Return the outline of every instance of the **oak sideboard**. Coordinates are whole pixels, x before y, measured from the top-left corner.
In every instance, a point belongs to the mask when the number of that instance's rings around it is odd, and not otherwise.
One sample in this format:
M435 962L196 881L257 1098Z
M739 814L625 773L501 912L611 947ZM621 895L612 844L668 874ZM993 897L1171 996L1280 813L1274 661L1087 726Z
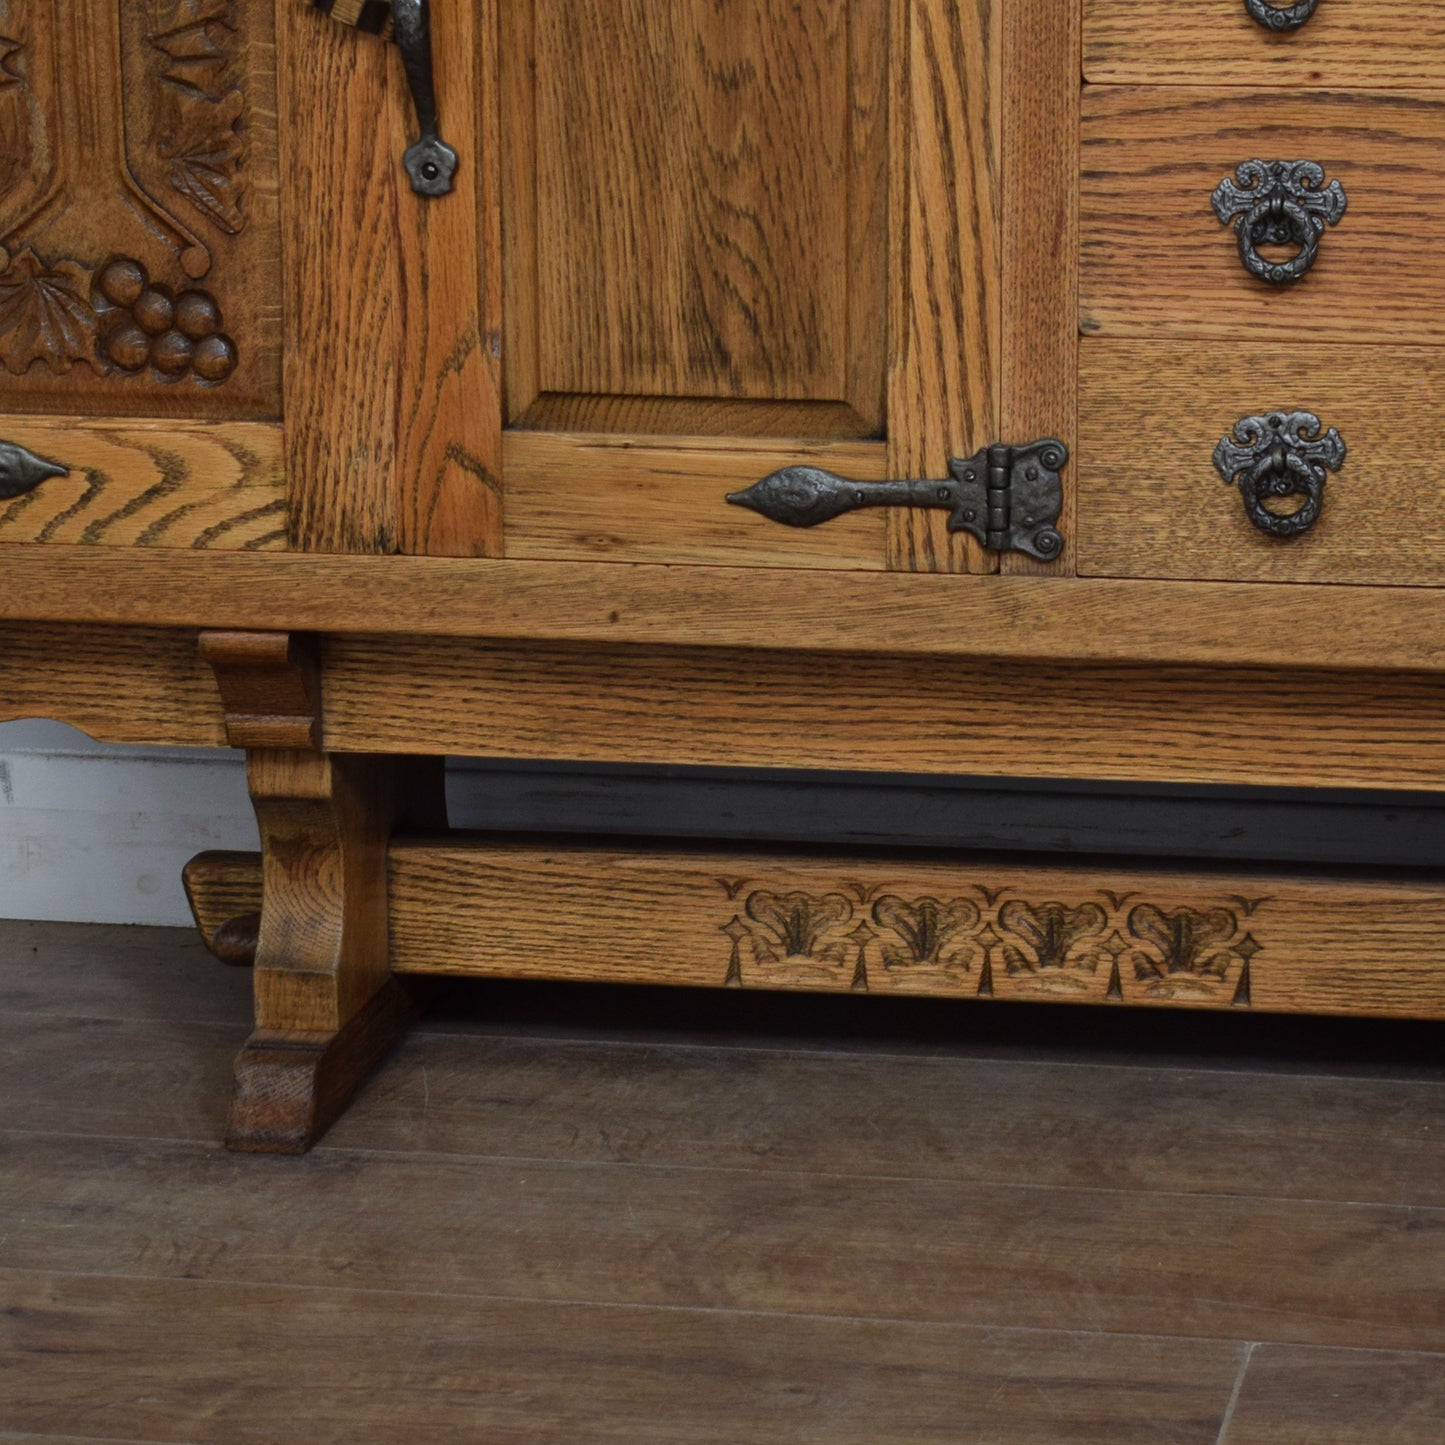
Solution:
M315 1140L410 1021L415 975L502 976L1239 1010L1445 1016L1445 874L1047 863L978 853L860 852L486 835L447 829L441 762L448 756L1425 792L1445 790L1445 17L1436 0L439 0L0 0L0 717L54 716L105 740L244 748L262 853L200 855L186 871L198 923L215 953L255 969L255 1030L238 1055L227 1141L239 1148L298 1152Z

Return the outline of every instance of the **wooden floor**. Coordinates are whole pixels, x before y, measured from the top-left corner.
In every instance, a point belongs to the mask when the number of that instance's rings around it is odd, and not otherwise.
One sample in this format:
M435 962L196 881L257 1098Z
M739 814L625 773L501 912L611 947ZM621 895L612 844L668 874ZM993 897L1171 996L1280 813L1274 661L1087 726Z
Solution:
M1433 1028L938 1004L481 985L448 989L319 1150L303 1160L229 1156L218 1148L231 1057L248 1026L248 977L212 962L186 933L0 922L0 1440L273 1442L958 1442L1186 1442L1439 1445L1445 1437L1445 1037Z

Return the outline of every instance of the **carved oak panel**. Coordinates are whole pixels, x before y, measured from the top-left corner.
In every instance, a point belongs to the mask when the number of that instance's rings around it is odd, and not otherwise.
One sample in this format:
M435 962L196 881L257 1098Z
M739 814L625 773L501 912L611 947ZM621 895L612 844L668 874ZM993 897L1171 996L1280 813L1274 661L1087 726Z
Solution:
M280 412L279 232L277 223L272 14L264 0L0 0L0 394L11 409L148 414L269 416Z

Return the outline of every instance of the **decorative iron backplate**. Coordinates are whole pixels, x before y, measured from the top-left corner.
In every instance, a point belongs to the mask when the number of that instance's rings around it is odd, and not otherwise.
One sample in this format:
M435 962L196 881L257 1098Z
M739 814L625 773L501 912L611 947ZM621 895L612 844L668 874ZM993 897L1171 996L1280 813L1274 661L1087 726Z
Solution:
M1312 17L1317 7L1318 0L1300 0L1296 3L1285 6L1272 5L1269 0L1244 0L1246 12L1262 27L1275 32L1285 32L1299 29Z
M1327 471L1339 471L1347 455L1346 443L1334 427L1323 433L1320 419L1310 412L1275 412L1245 417L1217 444L1213 462L1225 481L1239 486L1248 520L1261 531L1275 538L1292 538L1313 526L1322 511ZM1280 499L1298 495L1305 499L1295 512L1280 515L1264 505L1269 498Z
M1271 284L1288 284L1302 279L1315 263L1325 226L1338 224L1347 209L1347 196L1338 179L1324 185L1324 169L1314 161L1251 160L1239 164L1234 177L1222 180L1211 195L1214 210L1222 225L1234 220L1240 259L1250 274ZM1263 244L1296 245L1298 254L1284 261L1270 261L1257 249Z
M994 445L981 450L969 459L951 459L949 479L866 482L850 480L819 468L802 465L776 471L742 492L728 494L728 501L790 526L810 527L864 507L897 506L949 509L948 530L968 532L993 551L1017 550L1046 562L1060 556L1065 541L1054 525L1062 512L1061 470L1069 459L1066 446L1058 440L1047 439L1020 446Z
M6 500L20 496L32 490L46 479L68 475L69 468L61 464L39 457L20 445L0 440L0 500Z

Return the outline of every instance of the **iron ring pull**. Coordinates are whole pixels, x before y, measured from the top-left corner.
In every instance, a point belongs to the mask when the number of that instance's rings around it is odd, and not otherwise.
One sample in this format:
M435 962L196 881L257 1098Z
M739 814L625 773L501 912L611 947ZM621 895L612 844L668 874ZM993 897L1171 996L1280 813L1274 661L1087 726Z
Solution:
M1338 471L1346 459L1346 444L1336 428L1324 432L1319 418L1312 413L1302 412L1276 412L1242 418L1215 448L1214 463L1222 478L1240 490L1246 516L1254 527L1275 539L1290 539L1314 527L1323 510L1327 472ZM1277 513L1266 505L1267 500L1294 496L1305 499L1292 513Z
M1301 280L1316 262L1325 228L1337 224L1347 211L1348 199L1338 179L1325 184L1323 167L1313 161L1263 161L1256 159L1240 163L1234 175L1221 181L1211 196L1212 206L1222 225L1234 220L1240 260L1252 276L1273 285L1287 285ZM1258 251L1262 243L1296 244L1298 254L1284 261L1272 261Z
M1244 0L1246 12L1261 26L1275 33L1298 30L1308 22L1317 8L1318 0L1301 0L1286 7L1279 7L1271 4L1266 0Z

